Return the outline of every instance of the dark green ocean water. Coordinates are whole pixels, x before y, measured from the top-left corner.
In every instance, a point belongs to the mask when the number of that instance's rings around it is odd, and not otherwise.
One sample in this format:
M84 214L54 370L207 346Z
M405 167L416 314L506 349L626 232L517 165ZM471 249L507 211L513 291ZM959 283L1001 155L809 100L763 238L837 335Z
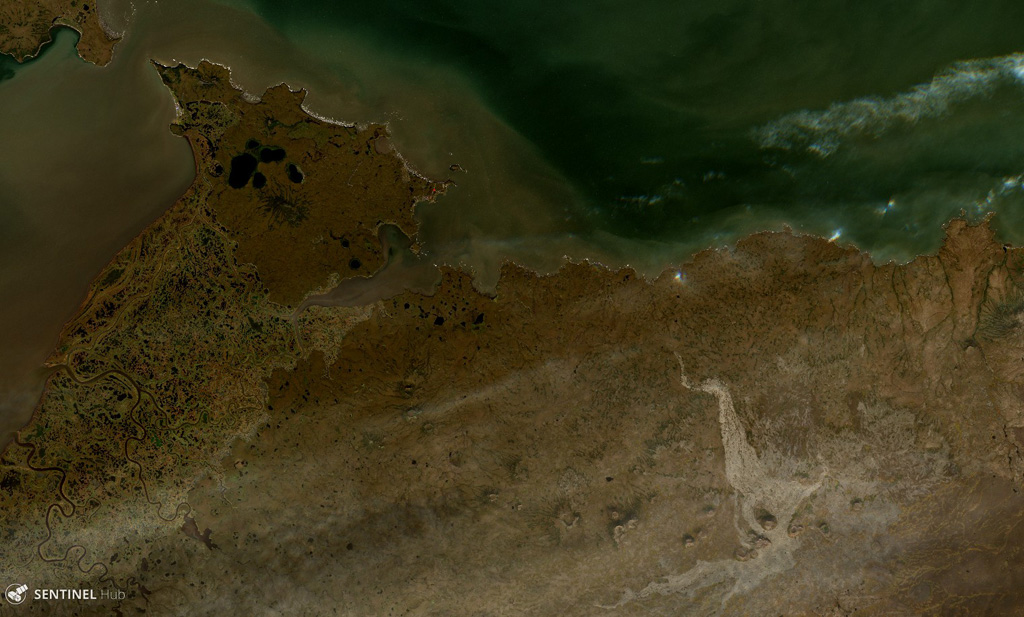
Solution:
M532 0L499 3L462 0L381 0L371 3L344 1L255 0L247 5L315 58L332 59L331 41L358 41L363 50L383 62L445 69L460 75L492 111L526 140L583 198L568 211L568 230L585 235L597 231L628 238L674 242L787 223L817 233L836 233L866 249L902 258L934 248L940 224L963 209L972 215L998 210L998 223L1015 235L1022 203L1016 176L1024 171L1024 60L1012 54L1024 50L1024 5L1017 2L966 3L937 0L900 2L721 1L711 2L658 1L566 3Z
M15 75L18 65L11 56L0 55L0 82L11 78Z

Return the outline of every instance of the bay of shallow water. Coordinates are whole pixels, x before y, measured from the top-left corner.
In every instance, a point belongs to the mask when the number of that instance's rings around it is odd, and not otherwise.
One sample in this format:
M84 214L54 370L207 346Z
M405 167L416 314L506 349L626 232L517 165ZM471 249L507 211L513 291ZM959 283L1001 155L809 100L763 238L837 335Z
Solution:
M107 24L126 33L111 65L100 70L74 55L74 34L64 29L39 59L20 67L0 58L0 273L0 288L7 300L0 313L0 416L12 427L25 421L41 382L37 368L102 264L178 197L193 177L188 146L167 131L174 107L147 60L195 64L203 57L232 67L234 80L253 94L281 81L310 90L305 106L314 113L351 122L387 122L409 164L431 177L458 183L437 203L420 206L421 242L430 260L473 269L482 288L493 286L500 263L507 258L550 272L568 255L655 273L701 248L729 243L744 233L787 225L869 249L877 260L905 260L938 247L943 222L962 211L975 218L996 212L995 223L1006 240L1024 241L1024 56L1024 4L998 1L968 4L934 0L829 4L805 1L627 2L555 3L537 0L489 4L464 0L297 1L285 0L106 0L99 5Z
M81 303L91 280L112 256L164 210L185 190L194 178L189 146L166 130L175 110L154 71L125 54L103 70L81 61L75 52L76 34L62 29L40 58L24 66L5 65L14 73L0 82L0 264L0 414L0 431L4 434L26 422L42 387L42 363L51 351L61 326Z

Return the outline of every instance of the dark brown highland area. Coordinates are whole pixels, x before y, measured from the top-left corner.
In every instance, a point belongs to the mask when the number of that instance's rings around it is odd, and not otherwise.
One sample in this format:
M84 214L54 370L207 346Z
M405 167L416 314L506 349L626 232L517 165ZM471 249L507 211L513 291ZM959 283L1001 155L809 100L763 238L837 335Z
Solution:
M312 307L291 323L292 310L306 294L346 277L364 276L385 263L377 233L384 223L415 233L412 205L444 187L412 174L390 148L385 129L332 126L303 114L300 95L278 86L254 104L230 87L226 70L205 63L196 69L157 67L183 110L175 128L193 144L198 172L195 184L167 214L121 252L97 278L90 297L61 335L48 388L31 423L3 453L0 475L0 576L41 586L125 589L122 603L29 602L0 612L57 615L1010 615L1024 611L1019 563L1024 542L1021 445L1024 438L1024 251L999 245L988 226L952 221L940 254L876 268L865 254L817 238L783 233L754 234L730 249L707 251L653 281L591 265L570 264L548 277L506 264L494 298L475 292L468 274L448 269L433 296L410 293L363 307Z

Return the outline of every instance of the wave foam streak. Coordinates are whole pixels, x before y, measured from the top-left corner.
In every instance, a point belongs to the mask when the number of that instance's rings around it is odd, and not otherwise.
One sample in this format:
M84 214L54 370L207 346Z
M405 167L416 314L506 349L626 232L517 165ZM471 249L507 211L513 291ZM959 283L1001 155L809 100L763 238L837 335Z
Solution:
M931 81L889 98L867 97L834 104L821 111L804 110L786 115L777 120L753 130L752 136L761 148L786 150L801 149L824 158L834 153L845 139L856 136L878 137L896 126L913 124L923 119L939 117L949 112L952 107L974 98L989 95L1002 85L1024 86L1024 54L1017 53L1006 56L958 62L939 74Z

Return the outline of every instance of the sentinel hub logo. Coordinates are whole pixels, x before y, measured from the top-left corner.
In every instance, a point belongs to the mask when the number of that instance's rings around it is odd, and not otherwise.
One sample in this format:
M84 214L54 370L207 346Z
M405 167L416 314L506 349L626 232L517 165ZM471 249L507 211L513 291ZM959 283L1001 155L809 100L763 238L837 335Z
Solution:
M27 596L28 588L27 584L16 583L8 586L5 591L4 598L9 604L16 605L23 603Z
M123 600L126 596L125 592L121 590L101 589L98 594L95 589L85 588L73 589L69 588L49 589L41 588L32 590L31 597L35 600L62 600L85 601L108 600ZM29 585L21 583L16 583L8 586L4 593L4 598L10 605L21 605L29 596Z

